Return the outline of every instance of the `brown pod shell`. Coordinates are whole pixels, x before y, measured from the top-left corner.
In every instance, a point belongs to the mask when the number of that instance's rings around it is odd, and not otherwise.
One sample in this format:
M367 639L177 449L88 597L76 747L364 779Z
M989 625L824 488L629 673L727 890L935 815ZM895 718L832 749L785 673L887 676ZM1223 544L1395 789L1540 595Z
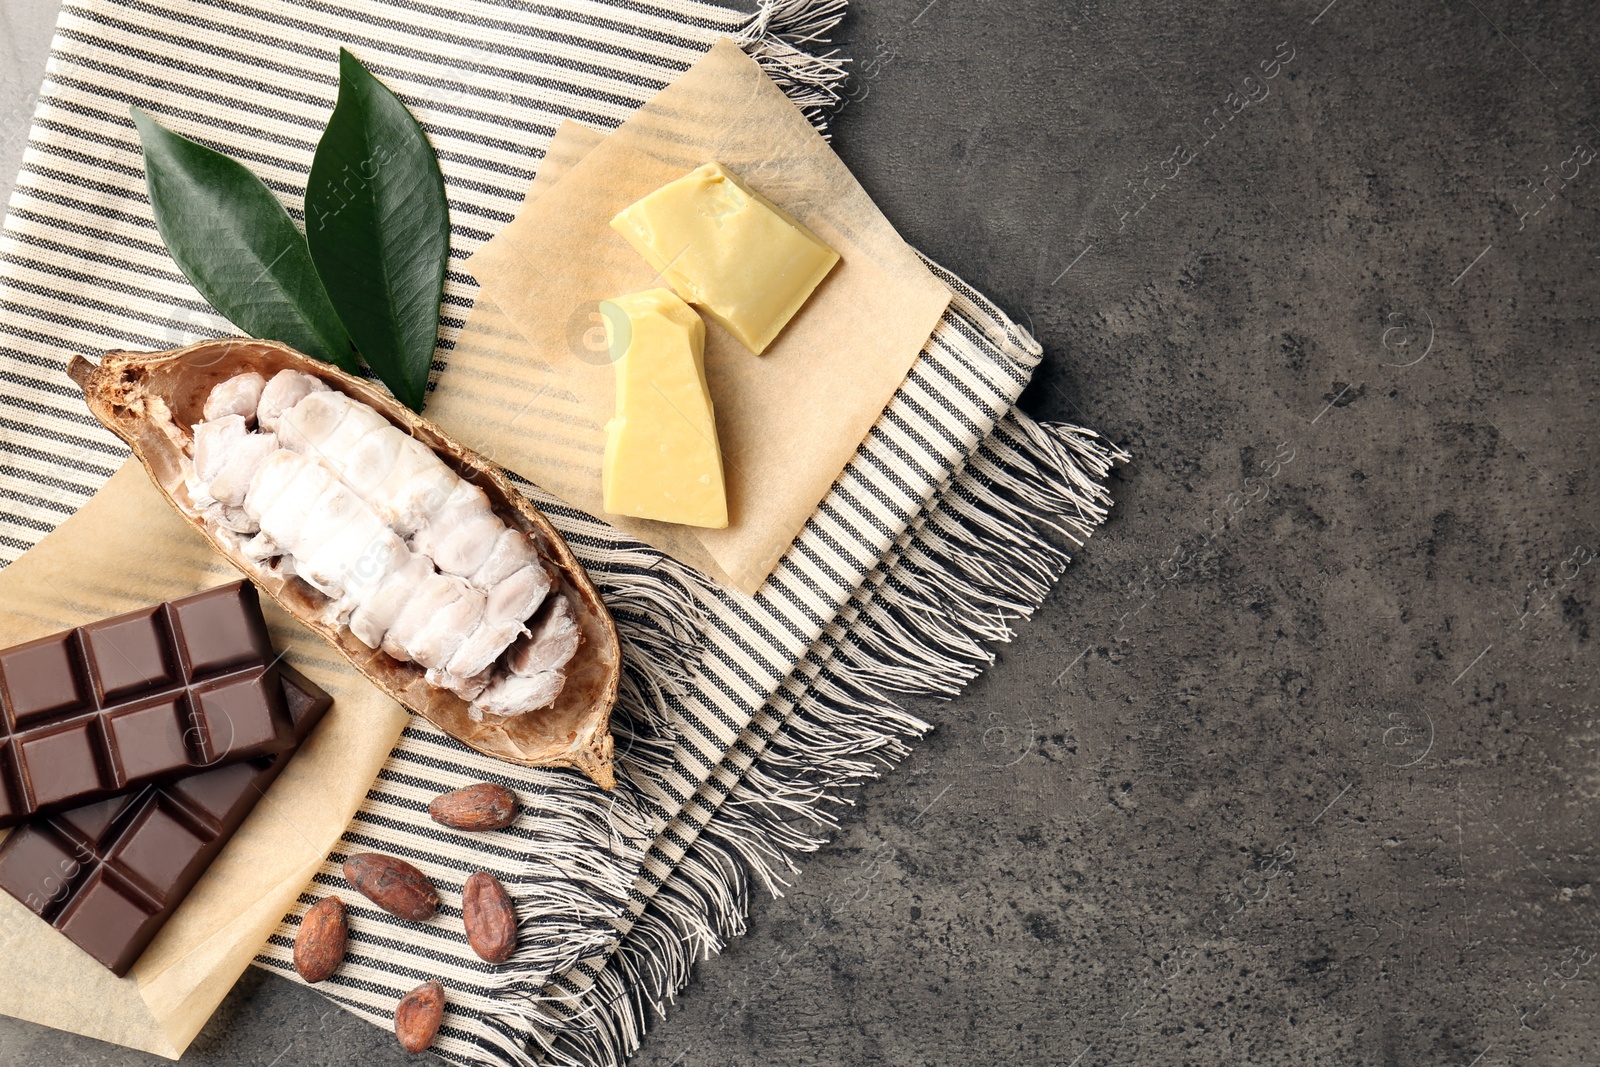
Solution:
M306 626L334 646L353 665L397 701L479 752L524 766L573 768L607 789L614 787L614 743L608 727L620 680L621 656L615 625L590 577L550 522L517 491L495 465L457 443L377 386L275 342L224 337L165 352L108 352L98 366L75 356L67 372L84 391L91 413L128 444L166 498L229 561ZM268 379L285 368L307 373L368 406L435 451L458 475L483 489L499 519L540 541L544 558L560 574L557 589L570 599L583 641L567 668L567 682L554 705L501 721L473 722L466 700L428 684L418 664L399 661L362 643L348 628L323 618L328 599L297 576L286 577L241 553L236 542L206 520L191 499L185 482L185 464L192 465L193 425L203 419L203 404L213 386L241 372L256 371Z
M308 983L316 983L331 977L342 961L346 952L348 933L347 911L343 901L338 896L329 896L318 902L303 917L293 945L293 964L297 973Z
M348 856L343 867L345 878L357 890L382 909L399 917L419 922L431 919L437 910L438 896L435 887L420 870L403 860L383 854L367 853Z
M465 787L441 795L429 804L429 815L437 822L456 829L467 831L484 831L502 829L514 821L518 812L517 796L510 790L494 783L482 783Z
M469 876L464 885L462 911L464 924L470 947L481 958L492 963L503 963L513 954L517 941L517 919L513 901L499 880L489 873L480 871Z
M435 980L430 980L408 993L397 1005L395 1012L395 1032L400 1045L411 1053L422 1053L431 1046L442 1023L445 1004L445 992L442 984Z

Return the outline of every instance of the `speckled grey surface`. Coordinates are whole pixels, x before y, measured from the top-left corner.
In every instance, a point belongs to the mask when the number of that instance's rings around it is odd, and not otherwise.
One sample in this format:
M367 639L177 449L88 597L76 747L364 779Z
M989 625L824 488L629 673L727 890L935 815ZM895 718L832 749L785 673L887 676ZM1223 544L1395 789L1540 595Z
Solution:
M1595 896L1600 682L1590 629L1600 552L1596 499L1600 170L1576 146L1600 146L1593 70L1600 20L1591 5L1468 0L1400 7L1353 0L1297 4L858 0L840 38L861 62L834 143L905 236L1031 324L1049 354L1025 406L1101 429L1136 453L1115 483L1116 513L1040 613L961 701L919 707L939 727L903 768L861 795L843 833L781 901L758 900L751 934L707 965L639 1055L639 1065L991 1063L1572 1065L1600 1063L1600 917ZM282 981L250 973L185 1059L200 1064L408 1063L385 1036ZM0 1062L28 1067L154 1060L0 1020ZM43 39L19 35L17 64L37 66ZM8 23L44 4L6 0Z

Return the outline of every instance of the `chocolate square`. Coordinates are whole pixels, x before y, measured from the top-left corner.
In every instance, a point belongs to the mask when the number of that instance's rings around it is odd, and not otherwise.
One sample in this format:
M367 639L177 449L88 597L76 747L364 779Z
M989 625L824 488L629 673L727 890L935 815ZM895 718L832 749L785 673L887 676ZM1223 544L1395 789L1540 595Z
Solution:
M73 633L69 631L15 646L0 653L0 699L16 727L26 727L30 721L85 705L87 693L76 662Z
M235 807L242 802L253 803L259 794L250 785L263 774L262 761L252 761L220 767L183 779L166 789L195 814L218 826L226 825L231 820Z
M120 871L133 877L159 899L165 899L170 891L181 879L193 859L208 842L177 819L159 803L150 803L135 819L134 824L124 833L110 860Z
M57 821L76 833L86 842L92 845L98 845L117 818L131 804L146 794L142 792L112 798L96 803L72 809L57 816Z
M151 780L181 772L199 762L186 745L187 717L179 697L172 696L113 713L106 720L108 738L119 781Z
M176 680L176 665L170 662L160 609L156 607L87 625L83 629L85 650L90 669L98 684L102 700L113 700L131 694L172 685Z
M191 681L255 662L271 662L274 656L264 622L260 614L257 592L249 583L240 582L199 593L170 602L168 607L176 638L186 654L187 680Z
M253 750L255 755L275 744L288 745L291 727L284 709L281 689L273 672L256 670L202 685L191 691L190 699L194 725L198 728L202 765L211 765Z
M111 785L100 767L99 742L92 720L80 720L61 727L28 735L17 742L15 746L28 791L36 808L72 797L93 792Z
M130 966L138 951L130 952L129 931L140 929L154 917L155 909L110 877L102 867L92 875L85 887L76 894L57 925L63 933L101 963L120 974Z
M47 918L57 904L67 898L82 866L73 849L66 841L42 826L25 826L15 831L6 841L4 851L0 853L0 887L21 901L36 914Z

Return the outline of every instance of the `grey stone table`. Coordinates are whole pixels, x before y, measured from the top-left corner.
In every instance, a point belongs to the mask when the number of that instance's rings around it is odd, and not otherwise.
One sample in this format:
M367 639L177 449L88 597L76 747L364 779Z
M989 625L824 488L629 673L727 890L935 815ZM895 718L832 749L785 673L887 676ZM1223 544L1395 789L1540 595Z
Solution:
M1101 429L1136 455L1115 479L1116 515L993 668L958 702L917 706L939 726L903 768L860 794L841 834L782 900L757 900L750 935L705 966L639 1055L639 1065L988 1063L1574 1065L1600 1062L1598 854L1600 686L1591 617L1600 573L1596 499L1600 168L1592 166L1600 18L1591 4L1487 0L1080 4L1074 0L857 0L839 39L859 63L834 144L907 239L978 285L1032 328L1049 353L1025 406ZM286 982L249 973L186 1057L195 1064L400 1064L386 1036ZM148 1058L4 1020L0 1062L18 1067L146 1063ZM49 0L5 0L9 95L31 91L42 63Z

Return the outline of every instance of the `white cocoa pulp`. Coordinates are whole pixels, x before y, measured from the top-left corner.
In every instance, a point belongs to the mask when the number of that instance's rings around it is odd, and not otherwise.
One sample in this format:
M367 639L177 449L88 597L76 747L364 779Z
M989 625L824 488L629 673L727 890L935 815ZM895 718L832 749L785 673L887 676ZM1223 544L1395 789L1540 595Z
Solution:
M325 614L371 648L426 669L426 682L462 696L473 719L514 717L554 704L581 639L571 608L532 537L498 518L482 490L458 476L438 455L368 406L299 371L283 370L268 381L251 371L215 385L204 406L206 420L195 425L190 496L220 528L237 534L248 555L301 578L329 599Z

